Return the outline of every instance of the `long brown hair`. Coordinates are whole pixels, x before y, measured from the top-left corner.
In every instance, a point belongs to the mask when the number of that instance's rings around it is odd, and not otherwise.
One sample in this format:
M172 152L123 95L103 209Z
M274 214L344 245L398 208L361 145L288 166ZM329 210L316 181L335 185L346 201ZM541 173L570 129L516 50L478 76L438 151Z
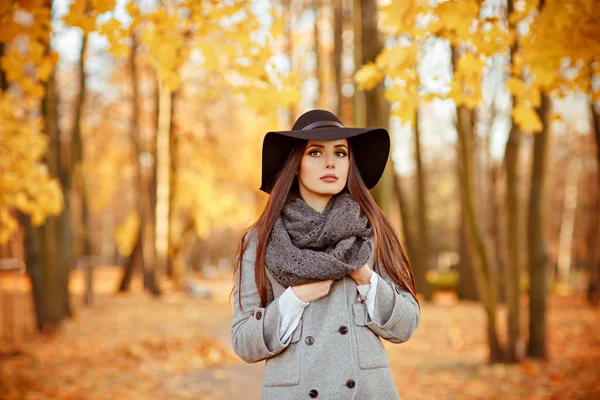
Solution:
M247 229L238 246L238 256L234 271L240 289L242 282L242 264L243 256L253 235L258 235L255 262L255 280L260 299L260 307L266 307L267 301L266 246L272 230L278 217L286 203L293 196L299 194L296 172L299 168L307 142L306 140L299 140L298 144L293 148L280 171L275 179L268 201L263 212L257 221ZM350 139L349 142L349 168L347 184L344 190L349 192L358 203L368 219L373 229L375 248L375 261L377 273L381 275L380 269L381 265L395 284L401 288L409 291L417 300L415 284L411 266L392 224L377 205L363 181L354 159ZM238 301L241 309L241 289L239 291Z

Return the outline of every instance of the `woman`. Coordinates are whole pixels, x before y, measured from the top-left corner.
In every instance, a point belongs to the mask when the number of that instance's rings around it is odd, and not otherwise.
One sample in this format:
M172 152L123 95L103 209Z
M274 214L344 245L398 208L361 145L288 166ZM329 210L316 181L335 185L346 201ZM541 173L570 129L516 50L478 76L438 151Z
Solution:
M391 374L388 358L381 339L396 343L406 342L419 324L420 312L410 265L392 226L367 191L376 184L382 175L389 154L390 140L385 129L345 128L334 114L323 110L312 110L299 117L291 131L267 133L263 141L262 178L261 190L270 194L265 210L241 240L235 275L233 320L231 325L232 341L235 352L248 363L266 360L261 399L399 399Z

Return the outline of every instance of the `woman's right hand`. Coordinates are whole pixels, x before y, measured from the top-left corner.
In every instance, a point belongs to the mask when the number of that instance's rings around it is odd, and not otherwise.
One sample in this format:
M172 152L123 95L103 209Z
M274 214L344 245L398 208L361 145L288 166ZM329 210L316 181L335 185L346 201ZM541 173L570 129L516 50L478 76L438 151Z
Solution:
M310 302L318 299L325 296L329 293L333 280L326 280L322 281L292 286L292 290L299 299L304 302Z

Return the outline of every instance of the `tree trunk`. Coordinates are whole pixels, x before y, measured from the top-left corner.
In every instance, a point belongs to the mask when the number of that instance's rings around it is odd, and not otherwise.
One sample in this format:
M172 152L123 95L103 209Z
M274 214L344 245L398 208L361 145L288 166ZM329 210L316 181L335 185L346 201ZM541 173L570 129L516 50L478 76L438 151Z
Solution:
M32 297L35 313L37 330L41 332L46 322L52 320L44 301L46 290L44 283L44 265L42 255L42 237L41 230L32 226L30 216L19 213L20 223L24 230L25 263L27 272L31 283L32 292Z
M157 263L156 267L158 273L166 271L166 267L168 255L170 202L171 197L170 192L171 186L170 182L172 178L170 174L171 170L170 150L172 124L171 120L173 111L172 108L172 93L158 81L159 87L159 100L158 121L156 155L157 164L156 207L155 211L156 217L156 247Z
M61 263L61 255L59 249L61 231L59 223L62 217L52 217L47 219L44 225L37 227L32 226L30 217L19 212L19 219L24 231L24 241L26 269L31 283L37 330L43 332L53 332L64 318L71 316L71 310L69 302L68 281L70 269L69 265ZM45 94L40 106L44 117L44 129L49 145L45 160L51 175L60 178L59 171L60 153L58 123L58 100L55 85L55 76L53 71L45 86ZM4 91L8 90L8 81L6 75L0 70L0 89ZM0 43L0 57L4 54L5 44ZM51 10L51 2L47 1L44 6ZM50 24L51 14L46 17ZM68 253L62 253L63 258Z
M362 0L353 0L353 5L352 22L354 37L354 48L353 52L354 58L355 73L363 63L364 58L363 53L363 29L364 29L362 21ZM366 126L367 121L366 100L366 93L357 89L356 83L353 78L354 91L353 120L355 127L361 127ZM373 2L373 0L368 0L369 4Z
M429 269L430 251L429 232L429 226L426 216L427 204L425 192L425 176L422 159L421 133L419 127L419 113L417 108L415 119L415 127L414 131L415 145L415 149L417 189L417 213L419 246L418 251L418 261L419 265L415 268L415 282L420 288L421 292L426 300L430 301L432 297L432 287L426 279L427 272Z
M528 208L529 217L527 230L528 264L530 277L529 300L529 339L527 349L527 356L535 358L547 358L546 326L548 259L543 235L542 202L544 189L548 133L548 115L551 101L546 93L542 97L541 105L537 112L543 124L543 130L535 135L533 152L530 194Z
M146 144L143 152L149 155L148 159L151 160L146 166L142 166L141 171L141 179L139 183L140 195L140 213L143 217L144 222L141 226L143 230L142 240L143 270L143 286L155 296L161 295L158 285L158 267L156 241L157 241L156 222L158 164L157 160L158 136L156 131L155 135L150 139L154 142L149 146ZM160 83L155 75L154 88L155 111L158 116L160 98L159 89ZM138 93L136 103L139 104L139 95Z
M194 222L192 218L188 218L187 222L180 224L183 226L176 232L172 232L177 234L177 240L174 240L170 249L170 261L172 268L174 274L172 278L176 285L182 286L185 280L184 274L186 269L181 257L182 249L189 248L189 246L195 237Z
M286 53L288 57L290 71L295 71L294 46L292 35L293 30L292 27L293 18L292 17L292 0L284 0L284 14L286 22L285 24L286 48ZM293 104L289 106L288 113L288 119L289 129L291 129L297 117L297 106Z
M489 356L490 362L498 362L503 360L503 350L500 345L496 320L497 308L497 281L495 271L491 267L481 228L477 218L474 201L473 174L472 167L473 163L472 158L473 122L473 111L461 105L457 110L457 127L459 151L458 156L461 193L461 198L464 204L467 220L469 236L478 258L473 264L475 278L479 295L483 303L487 318L487 332L490 351Z
M67 253L61 252L59 247L64 239L65 226L60 224L66 223L63 216L48 218L43 226L32 228L37 238L27 245L28 251L28 258L38 261L38 255L33 253L38 252L41 263L41 271L35 271L31 277L32 281L36 279L42 279L33 286L39 285L43 288L34 291L34 302L39 303L35 305L36 310L44 309L38 317L38 329L47 332L53 332L64 318L71 316L71 309L69 304L68 281L71 266L65 263ZM46 85L46 93L42 103L45 124L44 128L49 141L49 148L45 158L52 176L60 178L60 147L58 125L58 100L55 85L55 77L53 72Z
M514 122L509 134L505 152L506 186L507 221L506 228L507 252L507 260L504 270L505 295L508 309L507 361L516 362L523 356L518 354L520 335L520 254L519 245L520 241L519 210L518 181L518 158L521 139L521 134Z
M2 69L0 67L0 91L3 92L7 90L8 88L8 83L6 75ZM5 44L1 42L0 43L0 57L1 59L4 55L5 51Z
M507 361L516 362L523 358L521 351L523 347L521 335L520 318L520 302L521 292L520 288L521 272L520 246L521 240L521 229L519 216L520 212L518 187L519 151L522 138L519 128L513 121L506 146L504 162L506 174L506 188L507 220L506 229L507 251L506 263L504 269L504 290L508 311L507 330ZM514 10L514 0L507 0L507 21ZM510 59L512 63L517 50L517 41L510 47ZM516 98L512 97L513 107L516 103ZM516 27L511 25L511 29L516 31Z
M337 100L336 115L343 120L343 99L342 84L343 80L342 65L343 43L342 39L343 29L343 0L334 0L334 48L333 55L334 75Z
M393 184L395 197L398 199L402 224L402 230L405 247L405 251L407 252L407 256L414 270L416 269L413 264L413 260L417 260L418 250L416 246L410 226L410 215L408 203L400 181L400 177L394 175ZM416 282L417 293L421 291L421 286Z
M153 295L159 295L160 291L156 277L156 263L155 230L152 218L153 214L152 209L151 189L156 163L152 160L152 156L145 152L140 138L139 117L139 96L138 75L136 61L137 45L137 38L133 33L130 63L132 89L131 142L136 167L135 190L136 206L140 221L139 228L139 243L135 244L140 247L140 261L142 266L144 287L150 290ZM129 286L126 280L131 273L130 269L135 267L128 264L135 261L135 248L127 263L120 287L120 290Z
M322 72L323 66L322 66L320 50L321 49L320 38L320 22L319 24L321 0L313 0L314 2L313 6L315 17L315 21L313 29L313 34L315 58L315 77L318 85L317 92L317 99L316 104L318 109L327 109L326 103L325 84L324 74Z
M181 92L178 90L172 94L171 101L171 115L169 136L170 158L170 162L169 166L170 170L169 191L169 202L168 219L169 223L168 236L168 273L170 277L177 286L183 284L183 272L180 261L178 263L179 253L178 242L180 242L179 234L175 232L175 208L178 198L177 185L179 161L179 143L178 136L175 131L175 120L174 122L176 104Z
M360 39L355 36L355 47L360 48L361 62L357 66L363 65L370 62L374 62L377 56L382 51L383 46L378 27L378 4L376 0L360 1L359 10L354 9L356 15L360 9L361 34ZM374 88L366 92L364 98L365 125L356 125L356 126L379 127L387 128L389 124L389 104L384 97L384 85L382 81ZM379 182L372 190L373 197L385 214L389 215L391 207L393 192L393 173L389 159L384 172Z
M140 265L142 261L141 248L140 232L138 232L138 236L135 243L134 247L131 253L125 260L123 270L123 275L120 281L117 291L120 292L125 292L129 290L134 272L135 272L136 266Z
M557 276L556 282L567 285L569 284L569 276L570 272L573 246L573 237L576 212L578 201L578 185L580 169L580 160L576 151L579 133L571 132L569 138L570 146L570 154L567 163L565 179L564 198L563 209L560 227L559 241L557 261Z
M85 177L83 141L82 136L81 127L84 105L87 92L85 70L85 62L87 47L88 36L85 32L82 37L82 42L79 61L79 92L75 110L72 139L71 140L71 169L67 172L74 175L74 179L70 176L64 184L65 198L70 200L73 190L73 182L78 187L78 192L81 197L82 212L81 214L82 238L83 242L82 251L84 256L88 256L92 253L89 226L89 207L87 195L87 186ZM86 266L86 288L85 304L90 304L92 293L93 265L90 264ZM65 206L65 213L68 211L70 222L72 213L70 207Z
M493 243L492 258L493 266L499 275L504 273L505 264L503 260L503 253L502 249L503 243L503 237L500 230L501 227L500 220L502 213L502 202L498 195L497 188L500 172L501 174L501 165L490 162L489 178L490 182L490 189L488 193L490 208L488 215L490 223L490 235ZM503 281L499 279L499 302L506 302L506 294L504 288Z
M460 224L458 228L460 260L458 265L459 279L457 286L457 293L460 300L480 301L477 290L475 279L473 272L474 268L473 264L473 253L469 238L466 212L464 202L461 200L461 217Z
M588 301L593 304L597 303L600 293L600 114L591 102L592 127L594 135L596 147L596 164L597 171L595 209L595 223L591 223L591 230L590 234L592 246L591 247L592 251L588 285Z
M383 49L383 44L378 27L378 4L376 0L362 0L360 8L362 30L359 45L361 48L361 62L358 66L373 62ZM371 90L365 92L365 122L367 127L380 127L387 128L389 124L389 112L390 106L384 95L384 83L380 82L376 87Z

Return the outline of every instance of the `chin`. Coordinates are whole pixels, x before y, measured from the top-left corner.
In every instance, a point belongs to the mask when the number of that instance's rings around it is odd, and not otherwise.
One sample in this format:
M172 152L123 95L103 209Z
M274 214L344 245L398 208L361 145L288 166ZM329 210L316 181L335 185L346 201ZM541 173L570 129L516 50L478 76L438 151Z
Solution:
M333 185L328 183L318 182L313 191L317 194L325 196L326 195L334 195L339 193L344 189L345 185Z

